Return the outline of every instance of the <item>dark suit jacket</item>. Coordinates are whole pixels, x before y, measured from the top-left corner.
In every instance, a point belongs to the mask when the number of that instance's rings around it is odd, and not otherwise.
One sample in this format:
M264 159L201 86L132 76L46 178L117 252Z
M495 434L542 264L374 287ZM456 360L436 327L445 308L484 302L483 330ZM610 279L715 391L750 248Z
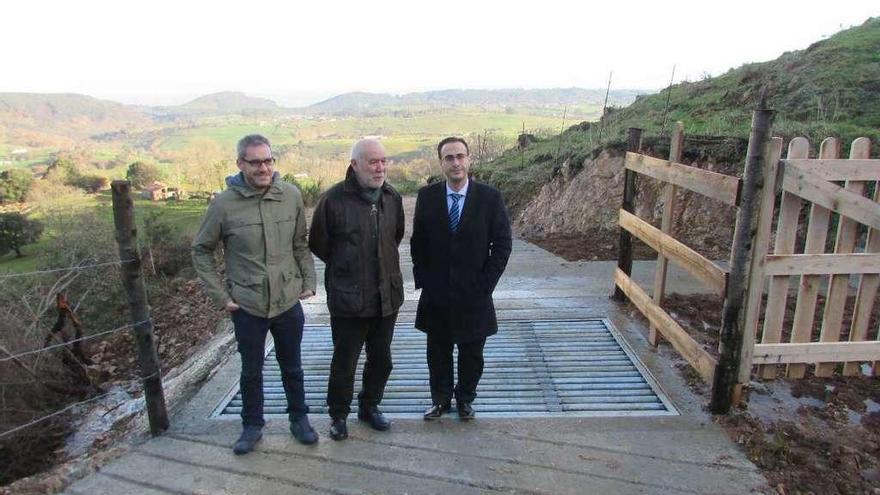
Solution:
M486 337L498 332L492 293L507 264L511 251L511 230L508 215L500 192L491 186L471 180L456 233L449 231L445 180L421 188L418 193L411 242L411 250L415 287L422 289L418 306L415 327L426 332L441 332L452 336L455 342L466 342Z

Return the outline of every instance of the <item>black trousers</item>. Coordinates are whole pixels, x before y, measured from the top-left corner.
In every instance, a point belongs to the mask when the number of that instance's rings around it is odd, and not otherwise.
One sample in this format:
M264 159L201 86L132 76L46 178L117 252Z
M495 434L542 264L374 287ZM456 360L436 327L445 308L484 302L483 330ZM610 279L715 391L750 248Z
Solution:
M484 362L483 351L486 338L455 344L451 337L447 335L439 335L435 332L429 332L427 339L427 355L432 403L437 404L445 404L450 402L453 395L458 403L470 403L477 397L476 389L483 372ZM454 386L453 353L453 348L456 344L458 348L458 382Z
M381 402L386 384L392 369L391 345L397 313L385 317L353 318L331 317L331 328L334 347L330 370L327 399L330 418L345 418L350 412L350 407L353 396L355 373L362 348L366 346L366 356L362 378L362 388L358 395L359 407L377 406Z

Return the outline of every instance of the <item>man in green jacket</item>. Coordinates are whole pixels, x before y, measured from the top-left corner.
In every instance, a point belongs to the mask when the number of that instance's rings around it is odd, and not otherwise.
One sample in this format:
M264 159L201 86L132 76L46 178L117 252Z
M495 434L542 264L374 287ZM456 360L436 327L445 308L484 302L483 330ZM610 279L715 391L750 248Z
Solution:
M391 424L378 409L392 368L391 343L398 310L403 301L403 285L399 262L398 248L404 233L404 215L401 196L385 181L386 163L385 150L379 142L367 138L357 142L352 149L350 165L345 180L335 185L323 194L315 210L309 233L309 248L326 264L325 283L334 350L330 370L327 399L331 418L330 437L335 440L342 440L348 437L346 421L352 400L355 371L362 348L366 347L366 358L363 370L362 389L358 396L358 418L379 431L388 430Z
M226 178L228 188L214 199L192 244L193 265L209 295L217 305L227 310L233 322L242 365L241 380L243 432L232 450L238 455L250 452L261 437L264 424L262 373L266 334L272 332L287 402L291 433L303 444L312 444L319 439L307 418L300 350L304 321L300 300L315 296L316 284L314 262L308 248L303 200L297 188L280 180L268 139L260 135L247 135L239 141L237 147L239 174ZM221 241L224 249L226 283L222 283L215 264L214 253Z

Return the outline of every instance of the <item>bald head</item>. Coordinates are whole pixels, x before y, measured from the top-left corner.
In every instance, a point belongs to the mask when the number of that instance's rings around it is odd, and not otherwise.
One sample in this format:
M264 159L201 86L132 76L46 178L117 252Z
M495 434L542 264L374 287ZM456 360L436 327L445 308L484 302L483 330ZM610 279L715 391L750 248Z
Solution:
M353 170L360 185L365 188L374 189L381 187L385 181L385 174L386 160L384 147L378 141L370 139L363 139L356 142L351 151L351 160L350 165Z

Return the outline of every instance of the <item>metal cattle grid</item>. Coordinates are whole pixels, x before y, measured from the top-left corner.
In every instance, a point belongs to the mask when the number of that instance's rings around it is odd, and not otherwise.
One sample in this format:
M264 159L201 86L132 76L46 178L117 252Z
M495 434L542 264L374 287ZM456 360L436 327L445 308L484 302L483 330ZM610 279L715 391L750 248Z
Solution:
M679 414L675 408L607 318L527 321L517 320L499 321L499 333L488 339L485 348L485 368L474 405L479 418L494 417L646 416ZM417 419L431 403L425 352L425 335L408 324L396 325L392 348L394 366L380 409L389 417ZM302 352L306 397L311 414L326 414L326 391L332 348L329 325L306 325L302 344ZM265 414L267 418L286 418L286 402L274 351L270 344L264 367ZM237 382L211 416L232 419L237 418L241 410L241 397ZM362 352L356 375L355 393L359 388L364 357ZM356 396L351 407L356 410Z

